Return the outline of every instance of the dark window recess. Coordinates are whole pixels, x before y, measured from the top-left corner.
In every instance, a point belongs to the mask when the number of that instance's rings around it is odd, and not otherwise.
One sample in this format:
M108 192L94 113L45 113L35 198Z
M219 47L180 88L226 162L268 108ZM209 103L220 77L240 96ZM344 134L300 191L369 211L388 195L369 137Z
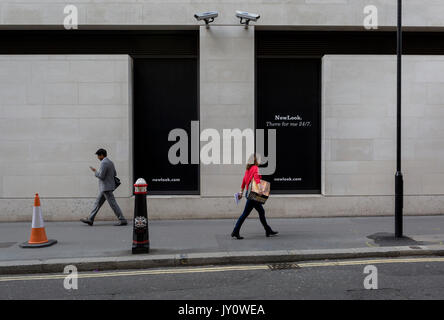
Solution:
M191 121L198 120L198 73L197 58L140 58L134 57L133 64L134 85L133 100L133 146L134 178L142 177L147 181L150 194L199 194L199 164L170 164L168 157L169 148L176 142L167 141L170 130L177 128L185 129L188 134L188 147L189 159L191 159Z
M117 54L176 55L198 55L199 47L199 39L197 30L105 30L0 30L0 54ZM396 32L390 31L267 31L256 30L256 52L258 56L265 56L344 54L396 54ZM404 41L403 50L404 54L444 54L444 32L407 31L403 33Z
M321 56L327 54L396 54L396 32L388 31L276 31L262 31L258 30L255 32L256 42L256 53L257 57L266 56ZM444 32L415 32L405 31L403 34L403 54L424 55L444 54Z
M171 31L161 31L107 30L0 30L0 54L124 54L135 55L139 54L148 55L170 55L174 56L181 55L198 55L199 48L199 44L198 30Z
M320 193L321 185L321 129L320 122L321 102L320 98L321 59L280 59L257 59L256 128L261 129L276 129L277 134L276 149L276 172L270 176L264 176L264 180L271 181L272 193ZM265 148L265 155L269 150Z

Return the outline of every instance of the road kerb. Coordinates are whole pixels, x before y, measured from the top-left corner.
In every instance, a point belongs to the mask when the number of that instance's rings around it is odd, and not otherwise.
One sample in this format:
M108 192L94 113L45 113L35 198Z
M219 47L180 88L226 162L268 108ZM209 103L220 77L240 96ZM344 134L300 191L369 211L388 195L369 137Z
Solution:
M351 248L340 249L294 250L262 251L239 251L179 254L133 255L114 257L92 257L10 261L0 261L0 275L15 274L46 273L62 273L66 265L75 265L79 271L141 269L168 267L241 264L262 264L288 262L295 262L319 260L329 260L371 258L419 256L444 256L444 246L438 246L392 247Z

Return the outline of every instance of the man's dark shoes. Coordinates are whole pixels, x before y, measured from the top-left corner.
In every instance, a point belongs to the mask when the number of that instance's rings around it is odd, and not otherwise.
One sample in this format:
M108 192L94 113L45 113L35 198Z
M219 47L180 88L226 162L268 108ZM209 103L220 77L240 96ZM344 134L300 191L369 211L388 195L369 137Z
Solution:
M239 240L245 239L243 238L245 237L241 237L239 234L239 233L232 232L231 237L233 237Z
M87 218L83 218L81 219L80 220L80 221L91 226L93 225L93 221Z
M120 221L114 224L114 226L126 226L128 224L126 220L120 220Z
M276 232L270 229L269 231L266 231L266 237L269 237L274 236L278 234L278 232Z

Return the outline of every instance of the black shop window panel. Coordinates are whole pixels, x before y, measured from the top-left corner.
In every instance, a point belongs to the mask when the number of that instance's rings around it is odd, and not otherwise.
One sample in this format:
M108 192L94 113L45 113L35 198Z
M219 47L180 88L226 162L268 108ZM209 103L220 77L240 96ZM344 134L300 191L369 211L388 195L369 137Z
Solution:
M310 59L294 58L270 58L264 59L258 58L256 62L256 129L276 129L276 172L272 175L263 176L264 180L271 182L272 194L320 194L321 190L321 59L317 58ZM268 155L267 143L265 143L265 154ZM266 133L264 141L268 141Z
M134 179L142 177L148 182L148 194L199 194L199 164L191 164L191 121L199 121L198 110L198 71L197 58L141 58L133 57L133 147ZM169 132L176 128L185 129L188 135L188 147L189 163L172 165L169 161L167 152L175 142L168 141Z

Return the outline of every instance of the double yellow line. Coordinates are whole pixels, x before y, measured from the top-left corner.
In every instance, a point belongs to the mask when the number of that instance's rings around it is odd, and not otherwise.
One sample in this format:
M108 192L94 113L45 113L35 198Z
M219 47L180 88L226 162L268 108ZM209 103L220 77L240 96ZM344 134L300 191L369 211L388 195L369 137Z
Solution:
M151 275L177 274L196 273L220 272L225 271L236 271L259 270L267 270L269 269L268 265L254 265L250 266L229 266L215 267L193 268L188 268L164 269L146 270L134 271L102 272L79 273L77 278L94 278L111 277L128 276ZM13 281L45 280L60 279L64 279L68 274L49 274L51 275L32 276L0 277L0 282Z
M431 257L429 258L407 258L385 259L375 259L359 260L337 261L323 262L303 263L297 264L299 268L308 267L312 267L335 266L344 266L363 265L382 264L405 263L416 263L439 262L444 262L444 257Z
M185 268L181 267L172 269L164 269L144 270L130 271L102 272L79 273L77 278L96 278L113 277L130 276L153 275L181 274L194 273L224 272L229 271L241 271L264 270L270 270L270 266L265 264L261 265L249 265L229 266L199 267ZM353 260L339 261L317 262L298 263L286 264L298 268L326 267L339 266L368 265L379 264L411 263L444 262L444 257L432 257L428 258L413 258L379 259ZM48 274L50 275L19 276L0 277L0 282L17 281L46 280L64 279L68 274Z

